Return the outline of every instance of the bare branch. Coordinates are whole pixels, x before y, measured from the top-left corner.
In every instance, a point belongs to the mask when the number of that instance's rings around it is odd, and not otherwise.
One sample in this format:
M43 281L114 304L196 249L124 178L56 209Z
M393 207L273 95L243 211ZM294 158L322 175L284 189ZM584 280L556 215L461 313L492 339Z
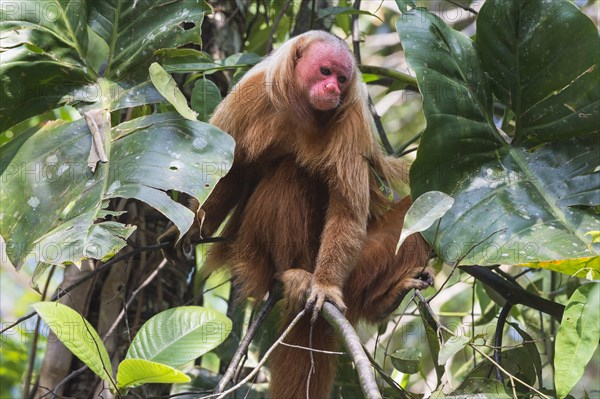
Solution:
M259 311L255 319L248 329L243 339L240 343L223 377L219 382L215 389L215 393L222 393L227 385L232 381L242 358L247 351L250 344L255 335L267 316L273 308L275 304L281 297L280 291L272 289L270 292L268 297Z
M338 330L346 348L351 355L357 370L361 387L366 398L373 399L381 399L382 397L377 387L374 373L369 360L363 349L360 339L351 324L335 306L327 302L325 302L322 313L324 318L334 327Z

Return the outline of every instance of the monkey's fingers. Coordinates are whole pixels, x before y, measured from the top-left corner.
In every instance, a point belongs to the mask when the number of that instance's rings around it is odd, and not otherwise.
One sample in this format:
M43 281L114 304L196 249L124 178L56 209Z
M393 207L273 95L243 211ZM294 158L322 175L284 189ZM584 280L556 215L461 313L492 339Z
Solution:
M347 309L344 303L341 290L336 286L324 286L314 283L313 282L309 297L306 303L305 309L311 313L311 323L314 323L318 317L325 301L329 302L338 308L343 314Z

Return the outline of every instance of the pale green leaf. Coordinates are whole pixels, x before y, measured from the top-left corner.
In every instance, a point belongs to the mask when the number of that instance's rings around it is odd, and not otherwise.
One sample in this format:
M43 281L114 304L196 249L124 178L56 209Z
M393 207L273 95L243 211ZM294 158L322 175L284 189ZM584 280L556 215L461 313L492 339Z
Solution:
M39 302L32 306L61 342L78 358L103 380L110 383L112 380L111 376L112 368L109 356L105 347L95 329L79 313L67 306L56 302Z
M168 102L173 105L179 114L189 120L197 120L198 114L189 108L186 98L180 90L172 76L167 72L157 63L152 63L149 68L150 78L155 87Z
M452 207L454 200L445 193L437 191L433 191L422 194L415 200L407 212L404 218L404 222L399 241L396 247L396 254L407 237L414 233L421 232L429 228L434 222L440 218Z
M191 381L190 377L178 370L170 366L143 359L125 359L118 365L117 380L117 385L119 389L123 389L130 388L149 383L163 383L167 384L178 383L185 383Z
M463 349L470 341L469 337L462 335L457 335L451 337L445 341L441 347L439 354L438 363L440 365L445 365L448 360L457 353Z
M586 366L597 348L600 338L600 283L589 283L578 288L571 296L565 310L556 338L554 363L555 369L555 385L558 398L565 398L583 375Z

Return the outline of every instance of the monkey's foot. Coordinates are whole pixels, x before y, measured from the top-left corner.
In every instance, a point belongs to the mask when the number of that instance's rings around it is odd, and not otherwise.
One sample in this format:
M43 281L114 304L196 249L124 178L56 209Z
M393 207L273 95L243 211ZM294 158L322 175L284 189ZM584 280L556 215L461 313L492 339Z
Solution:
M425 289L433 285L434 280L433 279L433 273L431 269L427 268L422 271L412 278L408 279L407 284L407 289L414 288L420 290Z
M280 279L283 283L284 289L284 295L286 307L291 313L297 313L305 306L307 297L309 292L312 279L312 274L304 269L299 269L289 269L282 273Z
M317 319L324 303L326 301L331 303L344 313L347 308L343 300L343 294L339 287L332 285L324 285L313 281L310 291L310 294L305 307L306 311L311 313L311 323L314 323Z
M194 241L198 241L202 238L201 229L202 221L204 217L204 211L199 208L196 212L196 217L194 222L187 233L182 237L180 236L178 228L176 226L172 226L157 238L159 243L170 243L173 245L169 245L162 248L163 256L174 263L178 261L191 261L195 259L195 245Z
M412 277L408 277L399 282L388 290L386 295L377 298L377 301L371 302L368 308L370 311L364 314L367 320L378 322L384 319L396 309L405 297L407 293L414 289L422 290L427 288L433 284L433 270L429 268L422 269L420 268Z

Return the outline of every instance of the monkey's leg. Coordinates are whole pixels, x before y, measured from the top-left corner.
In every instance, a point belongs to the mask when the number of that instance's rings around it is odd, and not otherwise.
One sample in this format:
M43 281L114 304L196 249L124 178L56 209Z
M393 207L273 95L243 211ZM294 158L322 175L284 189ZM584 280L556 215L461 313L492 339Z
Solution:
M397 204L368 229L367 236L361 252L360 259L345 288L345 296L349 309L348 319L354 323L361 317L369 321L376 322L384 318L397 307L406 294L412 289L424 289L433 283L433 271L426 267L429 254L429 247L423 238L418 234L414 234L408 237L396 255L395 248L401 232L405 213L410 206L410 199L406 199Z

